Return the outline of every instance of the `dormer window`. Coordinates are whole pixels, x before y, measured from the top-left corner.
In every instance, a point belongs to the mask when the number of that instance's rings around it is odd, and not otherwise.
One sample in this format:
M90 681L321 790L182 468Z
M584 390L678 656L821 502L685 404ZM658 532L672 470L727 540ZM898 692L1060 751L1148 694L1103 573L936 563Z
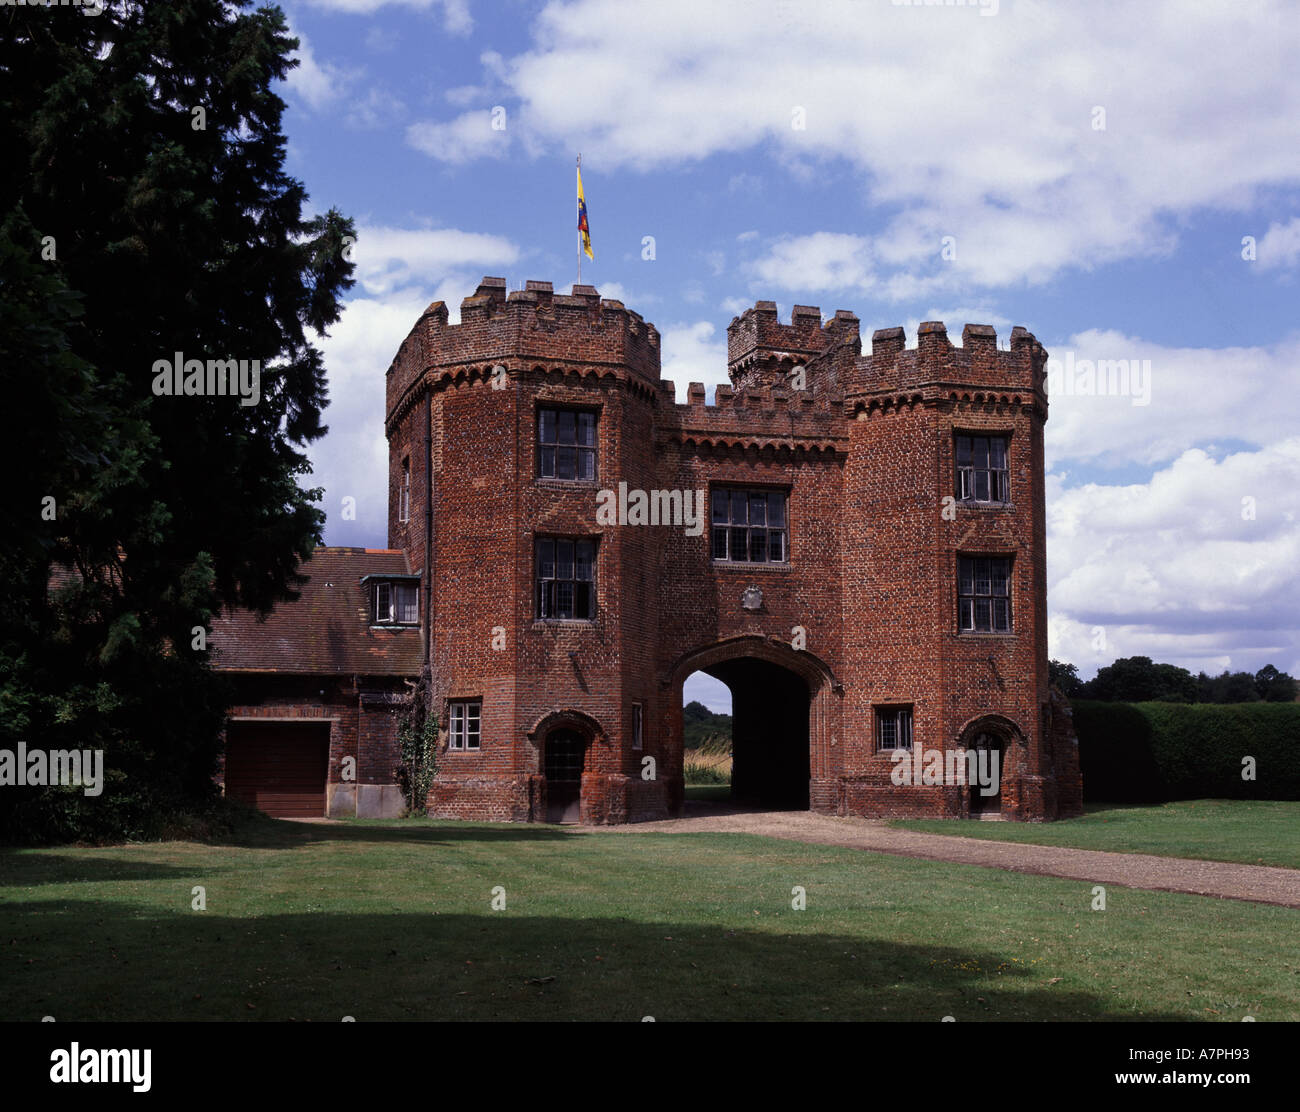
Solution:
M390 625L417 625L419 620L418 593L418 582L414 580L404 581L392 581L380 580L372 583L373 624Z

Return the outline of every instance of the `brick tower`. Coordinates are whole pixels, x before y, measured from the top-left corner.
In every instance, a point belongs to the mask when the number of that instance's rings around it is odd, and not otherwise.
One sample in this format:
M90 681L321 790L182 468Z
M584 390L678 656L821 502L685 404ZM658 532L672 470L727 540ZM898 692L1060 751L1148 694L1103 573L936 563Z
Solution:
M465 818L619 823L676 814L683 804L682 683L697 670L726 682L734 697L734 794L762 805L858 815L983 816L1042 821L1081 812L1081 781L1067 707L1050 693L1047 680L1043 450L1045 352L1030 333L1013 329L1010 351L999 350L992 327L967 325L956 348L939 322L922 324L916 349L905 349L903 329L879 330L863 357L855 315L795 305L790 325L780 323L774 303L759 301L728 328L728 386L707 406L703 385L691 384L684 406L660 374L659 333L640 316L584 285L563 296L542 281L508 294L503 279L485 277L452 326L443 302L428 307L388 368L386 430L390 448L389 548L403 550L421 585L419 614L434 708L444 729L430 815ZM997 790L920 776L927 752L997 754ZM918 782L898 781L904 763Z

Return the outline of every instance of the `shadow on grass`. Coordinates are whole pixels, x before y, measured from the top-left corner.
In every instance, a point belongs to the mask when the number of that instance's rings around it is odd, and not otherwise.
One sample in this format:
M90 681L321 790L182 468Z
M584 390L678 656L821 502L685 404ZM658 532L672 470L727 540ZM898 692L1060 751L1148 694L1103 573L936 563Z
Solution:
M422 845L434 848L469 842L484 843L557 842L575 836L563 827L540 824L445 824L427 820L354 821L320 824L277 820L256 812L239 819L230 830L210 830L197 837L169 839L194 845L243 849L284 850L331 842ZM0 846L0 886L78 881L162 879L190 874L184 869L171 870L166 866L124 861L117 857L100 859L85 854L63 858L49 851L60 847ZM167 841L155 841L69 847L79 849L119 849L128 844L140 848L166 845Z
M276 820L257 811L241 817L231 832L215 832L197 840L206 845L282 849L328 841L422 844L432 846L469 842L486 843L558 842L578 836L592 828L529 822L497 823L421 819L389 820L345 820L327 823L311 823ZM727 800L687 799L680 819L713 815L770 812L772 808ZM632 823L625 828L635 830L638 824Z
M580 830L571 826L529 822L497 823L423 819L361 820L351 819L329 822L299 822L276 819L245 806L227 805L222 820L166 837L144 842L94 844L93 848L113 848L127 844L144 846L173 841L220 847L264 849L289 849L325 842L365 842L379 844L418 844L432 847L466 842L487 843L559 842L578 835ZM687 799L679 819L715 815L770 812L773 808L707 796ZM0 884L6 883L3 874L23 851L56 847L0 844Z
M1101 996L1054 986L1044 970L1009 964L998 952L896 943L885 924L854 936L818 933L810 916L787 932L674 923L502 913L344 914L330 912L230 917L211 912L166 914L108 902L63 901L0 904L0 933L13 940L0 962L0 1016L10 1021L52 1015L58 1020L276 1020L403 1019L642 1020L903 1020L1076 1020L1130 1018L1165 1020L1188 1018L1155 1010L1118 1016Z
M36 853L25 853L16 849L0 849L0 887L31 887L48 884L134 882L190 878L195 874L192 868L176 867L154 862L138 862L88 853L83 850L68 856L46 850Z

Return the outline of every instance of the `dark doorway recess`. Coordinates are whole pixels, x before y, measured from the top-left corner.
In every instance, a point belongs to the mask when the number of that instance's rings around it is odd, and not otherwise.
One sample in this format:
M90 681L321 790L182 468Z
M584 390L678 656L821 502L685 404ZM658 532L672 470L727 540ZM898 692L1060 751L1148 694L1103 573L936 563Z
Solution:
M543 766L547 787L547 821L553 823L578 823L580 818L581 782L587 740L572 729L557 729L547 735L544 743Z
M770 809L805 810L809 809L810 754L809 719L810 696L807 684L800 676L777 664L750 657L738 657L701 670L726 684L733 695L733 738L732 801Z
M973 783L968 784L969 798L969 812L974 817L992 816L1001 812L1001 780L1003 772L1004 741L996 732L982 731L975 735L969 748L977 754L976 770L992 768L991 762L996 761L998 772L998 791L990 795L984 795L979 784ZM981 752L988 752L988 757L980 757Z

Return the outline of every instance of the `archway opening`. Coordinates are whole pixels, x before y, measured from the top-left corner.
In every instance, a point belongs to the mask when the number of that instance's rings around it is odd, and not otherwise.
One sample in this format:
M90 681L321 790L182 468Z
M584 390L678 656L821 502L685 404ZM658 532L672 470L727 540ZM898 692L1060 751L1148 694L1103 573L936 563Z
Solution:
M705 798L726 798L734 804L774 810L809 810L810 752L810 696L807 681L789 669L760 658L740 656L707 666L694 673L683 686L684 740L688 745L704 736L705 745L685 749L687 789L715 784ZM717 742L725 733L724 708L731 711L729 759L717 759L728 754ZM716 684L710 685L702 676L719 682L731 698L725 699ZM713 716L713 722L703 721L699 708L703 705Z

